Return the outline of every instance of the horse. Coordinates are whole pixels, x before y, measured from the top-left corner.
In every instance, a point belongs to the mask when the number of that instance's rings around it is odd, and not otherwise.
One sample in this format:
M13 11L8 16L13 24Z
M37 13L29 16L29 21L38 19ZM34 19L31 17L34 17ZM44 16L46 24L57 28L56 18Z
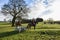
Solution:
M39 23L35 20L33 20L29 22L27 26L28 29L31 29L32 25L33 26L35 30L36 24L37 24Z

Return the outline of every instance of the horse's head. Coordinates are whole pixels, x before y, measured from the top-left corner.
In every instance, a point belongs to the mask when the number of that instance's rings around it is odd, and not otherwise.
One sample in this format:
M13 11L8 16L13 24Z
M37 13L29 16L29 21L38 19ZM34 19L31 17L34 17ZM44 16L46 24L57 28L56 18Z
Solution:
M41 18L37 18L36 21L38 25L38 22L43 22L43 19Z

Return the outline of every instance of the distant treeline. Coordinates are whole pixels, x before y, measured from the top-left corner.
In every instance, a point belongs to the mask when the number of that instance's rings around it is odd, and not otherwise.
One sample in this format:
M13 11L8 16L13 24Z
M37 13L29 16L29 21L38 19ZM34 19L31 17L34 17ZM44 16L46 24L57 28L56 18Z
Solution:
M50 22L44 22L44 24L60 24L60 21L52 21Z
M31 22L32 19L21 19L21 23L27 23ZM44 20L41 18L36 18L36 20L35 18L36 22L42 22ZM11 20L7 21L0 21L0 23L5 23L6 22L11 23Z
M22 19L22 23L27 23L31 22L32 19ZM41 18L36 18L36 20L35 18L36 22L42 22L44 20Z

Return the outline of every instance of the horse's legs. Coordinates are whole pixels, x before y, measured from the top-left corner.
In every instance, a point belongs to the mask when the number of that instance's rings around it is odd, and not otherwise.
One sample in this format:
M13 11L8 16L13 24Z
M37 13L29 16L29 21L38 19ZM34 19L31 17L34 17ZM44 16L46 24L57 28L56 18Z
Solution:
M34 25L34 31L36 26L37 25Z
M31 29L31 26L29 25L26 27L29 29Z
M34 25L34 29L35 31L35 27Z
M27 25L27 29L29 29L29 25Z

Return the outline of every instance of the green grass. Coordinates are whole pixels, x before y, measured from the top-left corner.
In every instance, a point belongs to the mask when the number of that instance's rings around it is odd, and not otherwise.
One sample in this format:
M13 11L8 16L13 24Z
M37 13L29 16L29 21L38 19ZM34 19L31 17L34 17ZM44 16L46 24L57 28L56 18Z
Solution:
M58 24L47 24L39 23L36 25L36 29L34 31L33 27L29 30L27 30L23 32L19 33L20 32L15 31L15 27L11 27L11 24L7 23L0 23L0 40L60 40L60 25ZM21 24L25 27L28 25L26 24Z

